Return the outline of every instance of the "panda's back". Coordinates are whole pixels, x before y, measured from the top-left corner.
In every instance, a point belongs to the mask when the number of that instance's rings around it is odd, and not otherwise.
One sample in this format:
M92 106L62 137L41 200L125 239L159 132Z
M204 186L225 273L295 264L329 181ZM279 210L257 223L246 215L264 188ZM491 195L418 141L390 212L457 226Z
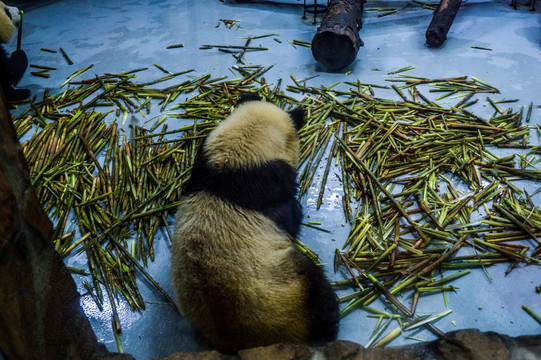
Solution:
M286 112L274 105L259 101L250 101L241 104L209 134L195 158L189 182L185 185L183 201L178 209L172 251L172 271L173 283L181 309L188 322L215 346L230 350L279 343L316 343L335 339L339 315L337 299L321 268L314 264L295 247L294 240L299 234L302 216L302 210L296 198L297 193L296 170L299 148L298 130L304 117L303 109Z
M306 320L309 315L306 311L306 285L299 273L298 255L289 235L277 226L273 221L256 211L246 210L203 191L188 195L178 209L172 250L173 264L173 282L183 314L191 324L213 342L225 348L235 348L283 341L304 342L308 340L310 330Z

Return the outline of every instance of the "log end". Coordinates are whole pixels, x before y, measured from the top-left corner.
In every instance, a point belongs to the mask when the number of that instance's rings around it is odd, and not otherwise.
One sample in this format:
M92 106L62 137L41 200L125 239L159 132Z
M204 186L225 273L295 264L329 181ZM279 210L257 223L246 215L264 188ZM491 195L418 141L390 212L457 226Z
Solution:
M320 62L322 64L330 71L338 71L351 64L356 58L357 51L350 37L329 32L320 32L315 35L312 41L312 53L316 61Z
M429 47L433 47L436 48L442 46L446 39L446 35L438 31L436 31L429 29L426 33L426 42Z

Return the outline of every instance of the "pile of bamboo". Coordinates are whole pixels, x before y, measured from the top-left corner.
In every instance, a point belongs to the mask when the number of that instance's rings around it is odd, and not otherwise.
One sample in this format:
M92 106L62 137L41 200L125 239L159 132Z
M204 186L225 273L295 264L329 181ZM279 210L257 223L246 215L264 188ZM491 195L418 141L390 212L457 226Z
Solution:
M343 214L353 227L341 250L336 250L335 267L344 266L351 278L334 284L358 288L340 299L344 304L342 316L357 308L366 309L381 319L368 345L380 346L407 329L423 326L440 333L430 322L448 313L419 317L415 315L416 304L424 294L456 290L449 282L468 273L470 268L508 262L508 273L520 262L538 265L541 259L541 213L527 192L515 185L513 180L539 180L541 172L533 167L539 160L540 147L528 144L530 127L522 124L530 121L532 106L516 112L487 97L495 115L487 120L467 110L477 93L497 94L498 90L476 78L425 79L401 74L410 67L394 72L390 87L352 81L327 87L309 87L292 76L293 84L281 91L281 81L272 86L261 76L270 69L259 66L234 66L236 78L189 75L192 70L171 74L147 83L136 83L137 70L76 81L90 66L73 73L62 86L64 92L32 100L24 110L19 110L14 122L23 147L37 195L56 225L52 241L60 255L86 252L88 269L70 269L88 278L83 284L100 308L106 298L112 305L115 333L121 331L115 304L120 297L138 312L146 308L135 279L139 272L174 306L169 297L145 270L148 260L154 260L154 243L157 237L171 238L169 226L191 169L196 151L209 132L231 112L241 94L253 90L287 110L301 105L307 112L307 123L299 132L301 140L300 197L312 187L319 165L324 161L317 206L323 202L327 178L337 172L343 185ZM367 306L380 296L393 303L393 312L383 312ZM395 90L401 101L375 97L374 89L383 87ZM404 319L403 324L376 343L391 319ZM421 85L444 94L431 101L419 91ZM412 297L412 306L408 309L396 297L400 292ZM499 158L496 148L509 148L517 154ZM182 125L170 130L166 119L184 119ZM453 106L441 106L437 100L460 98ZM440 271L454 269L461 271L440 278ZM300 243L303 250L316 260L318 256ZM153 107L160 109L157 117L151 116ZM147 126L134 125L142 118ZM189 79L176 82L182 74ZM167 87L155 87L167 81ZM461 254L466 247L472 252Z

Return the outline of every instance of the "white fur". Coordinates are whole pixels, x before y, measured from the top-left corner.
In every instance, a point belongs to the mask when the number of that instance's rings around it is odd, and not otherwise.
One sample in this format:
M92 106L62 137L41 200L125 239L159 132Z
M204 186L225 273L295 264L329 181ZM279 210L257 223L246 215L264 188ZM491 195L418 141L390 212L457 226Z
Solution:
M15 7L5 5L4 3L0 1L0 43L8 43L13 36L20 22L20 16L19 9ZM11 14L11 20L6 13L6 10Z
M205 145L205 153L210 160L212 165L217 169L225 167L230 168L242 168L261 165L268 161L277 160L283 160L294 168L297 168L298 154L298 139L296 130L289 114L273 104L260 101L250 101L240 105L237 109L210 134Z

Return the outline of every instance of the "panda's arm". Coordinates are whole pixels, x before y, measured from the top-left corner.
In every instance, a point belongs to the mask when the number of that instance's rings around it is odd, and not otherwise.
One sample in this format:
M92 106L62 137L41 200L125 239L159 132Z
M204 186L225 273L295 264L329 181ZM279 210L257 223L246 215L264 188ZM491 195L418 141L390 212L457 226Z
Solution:
M1 69L3 73L9 64L9 58L7 53L5 49L0 44L0 71Z
M23 50L17 50L13 52L7 62L5 69L8 69L8 79L11 85L15 85L19 82L26 70L28 66L28 60L26 55Z
M296 239L300 231L300 227L302 218L302 210L301 206L295 198L291 197L290 199L275 207L268 208L262 211L265 216L269 218L281 229L285 231L290 235L292 239Z
M307 309L310 316L311 328L310 341L317 343L323 343L335 340L338 332L339 316L339 310L337 296L328 281L322 268L297 250L292 252L292 260L296 266L297 274L302 277L304 284L306 304Z

